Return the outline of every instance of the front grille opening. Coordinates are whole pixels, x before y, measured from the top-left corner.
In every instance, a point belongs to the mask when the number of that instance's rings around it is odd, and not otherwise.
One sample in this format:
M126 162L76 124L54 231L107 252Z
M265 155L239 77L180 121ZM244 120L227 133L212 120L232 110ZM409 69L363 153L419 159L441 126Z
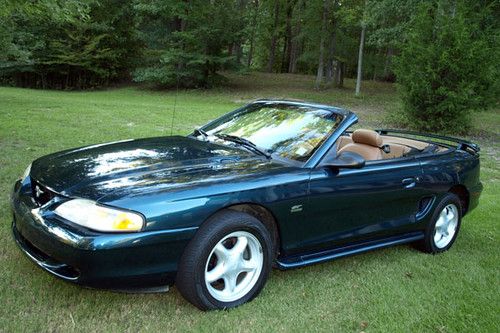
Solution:
M66 279L73 280L77 279L80 275L78 271L73 267L69 265L61 263L43 252L35 246L19 233L14 226L14 234L24 251L26 251L35 261L39 262L39 265L56 275L62 278Z
M31 186L32 196L34 200L38 206L42 206L44 205L55 197L55 193L50 190L35 180L31 178Z

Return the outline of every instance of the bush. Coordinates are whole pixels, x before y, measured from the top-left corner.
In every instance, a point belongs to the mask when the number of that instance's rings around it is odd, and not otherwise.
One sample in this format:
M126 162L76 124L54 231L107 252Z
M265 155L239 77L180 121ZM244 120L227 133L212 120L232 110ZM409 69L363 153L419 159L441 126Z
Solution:
M489 7L477 8L478 4L469 4L459 1L454 6L451 1L447 7L445 0L435 3L424 3L415 17L412 27L404 44L401 53L396 62L396 73L403 101L403 116L409 125L420 130L463 133L470 129L470 119L473 112L489 107L495 101L495 92L499 89L495 79L498 75L498 48L494 42L497 31L494 27L496 23L488 21L491 16Z

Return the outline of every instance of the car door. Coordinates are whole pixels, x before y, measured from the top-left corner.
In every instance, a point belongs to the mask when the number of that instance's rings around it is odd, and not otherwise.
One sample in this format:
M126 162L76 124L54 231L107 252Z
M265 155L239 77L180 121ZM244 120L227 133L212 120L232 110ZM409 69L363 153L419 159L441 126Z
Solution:
M424 193L419 183L422 173L419 162L413 157L375 161L369 161L362 169L345 169L335 170L328 167L317 167L311 170L310 181L310 193L308 203L308 216L303 229L304 240L303 247L312 250L318 250L342 245L343 243L373 239L411 230L416 221L415 216L418 210L418 203Z

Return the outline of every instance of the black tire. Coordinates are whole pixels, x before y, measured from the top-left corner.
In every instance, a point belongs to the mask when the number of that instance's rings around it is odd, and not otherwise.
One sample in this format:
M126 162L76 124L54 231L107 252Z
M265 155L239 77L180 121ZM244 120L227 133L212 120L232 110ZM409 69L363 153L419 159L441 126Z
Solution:
M271 237L266 227L256 218L248 214L231 210L226 210L215 215L205 222L202 225L186 248L180 260L176 280L176 286L184 298L197 307L202 310L223 309L236 307L253 299L258 295L266 283L272 265L273 251L272 253L273 245ZM248 292L239 299L229 302L225 302L218 300L211 295L205 283L205 269L211 253L215 246L228 235L234 232L247 232L253 235L258 241L262 250L263 258L263 265L256 283Z
M447 193L441 200L434 211L431 219L425 231L425 235L424 239L416 244L418 249L424 252L433 254L437 254L448 250L452 246L456 239L458 235L460 229L462 216L462 210L461 203L460 199L456 195L452 193ZM453 205L457 208L458 222L457 220L456 230L453 236L447 245L443 247L439 247L437 246L434 238L436 230L436 223L437 223L441 213L448 205Z

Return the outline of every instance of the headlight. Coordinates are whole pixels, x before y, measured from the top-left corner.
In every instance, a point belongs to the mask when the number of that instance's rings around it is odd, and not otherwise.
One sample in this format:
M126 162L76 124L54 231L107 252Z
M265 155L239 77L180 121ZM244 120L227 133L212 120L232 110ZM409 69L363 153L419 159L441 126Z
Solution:
M56 214L74 223L87 227L87 228L99 231L111 232L138 231L142 229L144 225L144 220L141 215L125 211L105 207L97 205L94 201L82 199L73 199L62 204L55 209Z
M21 178L21 181L25 182L23 181L29 176L31 169L31 163L30 163L24 172Z

